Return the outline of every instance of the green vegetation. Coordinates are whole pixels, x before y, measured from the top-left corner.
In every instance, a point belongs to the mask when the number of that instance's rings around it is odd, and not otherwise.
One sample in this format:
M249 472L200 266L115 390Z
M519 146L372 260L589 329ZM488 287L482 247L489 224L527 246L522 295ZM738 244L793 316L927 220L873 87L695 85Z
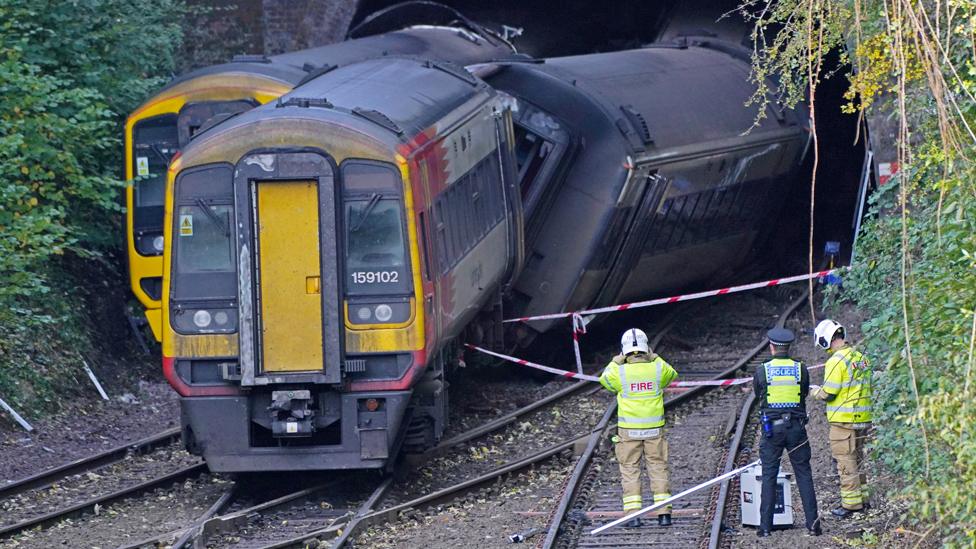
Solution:
M824 77L847 76L851 83L846 111L855 113L868 107L897 120L899 174L873 197L870 217L860 235L857 263L847 280L847 296L868 313L865 348L876 364L876 424L879 428L873 451L896 477L905 481L901 497L909 501L921 542L939 540L950 546L972 546L976 541L976 323L976 139L976 3L969 0L782 0L769 7L765 1L748 2L743 8L757 19L757 38L769 37L768 47L755 60L757 75L776 74L782 78L779 93L791 103L806 97ZM843 49L853 70L831 76L823 67L826 53Z
M77 351L90 348L87 315L78 289L98 288L102 282L85 278L86 265L98 264L96 272L120 273L123 267L111 261L113 252L121 247L121 128L126 114L170 76L182 34L179 24L185 8L179 0L75 0L71 2L24 0L0 0L0 396L33 412L37 403L52 403L55 390L69 388L77 371L58 366L70 358L77 365Z

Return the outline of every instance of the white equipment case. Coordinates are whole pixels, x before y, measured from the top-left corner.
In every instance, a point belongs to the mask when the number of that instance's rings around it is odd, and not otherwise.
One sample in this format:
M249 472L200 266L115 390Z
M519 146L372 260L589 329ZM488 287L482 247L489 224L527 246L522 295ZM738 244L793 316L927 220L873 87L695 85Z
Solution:
M760 523L760 508L762 477L761 463L743 471L740 475L740 488L741 520L743 525L759 527ZM792 474L784 472L781 468L777 479L776 500L773 513L773 528L792 528L794 519L791 495L791 482Z

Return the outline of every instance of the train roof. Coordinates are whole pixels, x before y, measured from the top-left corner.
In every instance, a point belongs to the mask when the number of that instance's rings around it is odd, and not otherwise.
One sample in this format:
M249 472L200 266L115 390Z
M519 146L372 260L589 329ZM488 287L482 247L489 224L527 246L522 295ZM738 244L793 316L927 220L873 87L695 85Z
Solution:
M580 101L603 111L607 120L617 126L621 137L628 143L631 152L653 151L736 137L750 129L756 121L757 107L745 105L756 89L749 79L750 65L747 52L735 46L713 40L686 40L679 44L654 46L625 51L547 59L531 63L502 63L502 70L486 79L489 83L532 103L556 116L579 118ZM792 125L801 127L806 119L796 111L777 111L771 107L768 115L750 132L755 135ZM585 134L595 131L584 122L580 129Z
M463 28L440 26L416 26L400 30L272 56L250 55L236 56L233 61L191 71L172 80L160 92L186 81L210 75L239 72L258 75L294 85L307 78L313 78L317 71L386 55L411 56L444 60L462 65L512 57L515 52L504 43L491 43Z
M457 65L420 59L397 57L385 57L365 61L338 68L311 80L275 101L238 115L202 133L192 141L188 149L198 141L206 141L210 132L225 134L235 128L262 120L282 117L354 120L353 125L364 128L378 140L391 143L413 136L427 129L462 105L478 96L493 93L489 86Z

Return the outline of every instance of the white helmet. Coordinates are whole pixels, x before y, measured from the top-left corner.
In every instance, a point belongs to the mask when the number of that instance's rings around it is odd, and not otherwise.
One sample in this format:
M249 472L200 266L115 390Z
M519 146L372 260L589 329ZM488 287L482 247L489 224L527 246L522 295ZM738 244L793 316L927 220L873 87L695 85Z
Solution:
M626 331L621 338L621 351L624 356L635 352L649 353L648 339L645 333L639 329L633 328Z
M845 338L845 330L842 325L830 319L825 319L816 326L814 333L815 344L824 349L828 349L831 343L835 337Z

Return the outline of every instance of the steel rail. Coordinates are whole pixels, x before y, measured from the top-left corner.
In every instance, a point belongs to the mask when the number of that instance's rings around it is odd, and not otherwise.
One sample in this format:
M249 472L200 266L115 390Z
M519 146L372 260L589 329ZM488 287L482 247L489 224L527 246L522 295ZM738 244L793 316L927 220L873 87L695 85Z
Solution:
M549 526L546 536L541 546L546 549L551 549L554 545L559 532L559 528L564 521L570 506L577 493L580 481L588 469L593 456L607 430L611 427L609 419L616 410L617 401L613 399L608 409L605 417L606 421L602 426L598 435L591 436L586 448L577 460L576 464L566 484L558 504L549 520ZM656 347L667 333L676 323L681 314L689 309L683 309L672 314L661 328L649 342L650 349ZM665 400L665 406L679 402L698 389L706 389L706 387L699 387Z
M555 513L549 523L547 535L541 546L544 549L553 549L561 526L565 520L567 512L576 495L579 483L592 462L594 450L600 445L594 445L581 455L560 500ZM715 380L730 377L747 365L768 346L768 340L764 337L761 343L749 351L733 365L721 371L711 379ZM665 407L668 408L700 396L715 388L710 386L698 386L665 400ZM777 320L776 327L783 327L786 321L807 298L808 293L806 290L801 296L789 304ZM664 334L655 336L655 341L660 341Z
M334 486L342 482L337 480L318 484L312 487L289 493L279 497L230 513L218 515L230 505L241 489L237 483L189 526L147 538L135 543L120 546L115 549L135 549L148 545L159 545L170 539L177 539L169 549L176 549L183 547L194 546L201 539L205 540L215 534L229 531L247 524L255 515L267 510L286 505L293 501Z
M751 414L752 408L756 401L755 394L750 393L742 407L736 426L735 435L730 443L728 455L722 473L725 474L733 470L741 448L742 439L748 419ZM720 541L722 525L725 517L726 505L730 483L730 479L726 479L721 482L710 532L708 549L717 549Z
M594 387L588 382L580 381L558 391L544 398L492 420L449 439L443 441L436 446L420 454L419 457L424 461L442 456L456 446L488 433L492 432L512 423L522 417L548 405L582 392L592 393L597 391L600 387Z
M99 453L72 461L64 464L9 483L0 487L0 499L9 498L35 488L48 486L67 477L92 470L113 463L121 461L131 452L144 452L173 442L180 437L180 428L173 428L131 443L127 443Z
M375 511L371 510L346 522L332 525L286 540L262 547L261 549L280 549L296 547L303 547L306 541L318 538L335 538L332 547L339 548L364 528L396 520L400 512L409 509L421 509L468 493L488 482L537 464L576 447L580 441L591 435L592 433L582 433L577 436L546 448L534 454L514 461L479 476L397 505ZM367 509L369 504L375 506L386 493L371 498L361 507L361 511Z
M84 513L87 509L92 508L96 505L103 506L111 503L149 490L168 483L191 477L206 471L206 464L201 462L191 465L139 484L97 497L33 518L0 528L0 536L7 537L31 528L47 526L73 516Z
M230 488L198 518L194 522L172 545L169 549L181 549L195 545L200 533L201 533L203 524L211 518L224 510L232 503L236 496L238 486L235 484Z
M735 436L730 443L729 452L723 469L722 474L732 471L740 451L746 424L756 401L756 395L751 392L743 406L736 427ZM709 549L717 549L721 540L722 525L724 521L730 483L730 479L726 479L721 482L715 511L713 516L708 545ZM787 320L809 297L809 288L806 288L797 299L793 301L779 317L775 327L783 328ZM755 349L754 358L766 345L766 340Z

